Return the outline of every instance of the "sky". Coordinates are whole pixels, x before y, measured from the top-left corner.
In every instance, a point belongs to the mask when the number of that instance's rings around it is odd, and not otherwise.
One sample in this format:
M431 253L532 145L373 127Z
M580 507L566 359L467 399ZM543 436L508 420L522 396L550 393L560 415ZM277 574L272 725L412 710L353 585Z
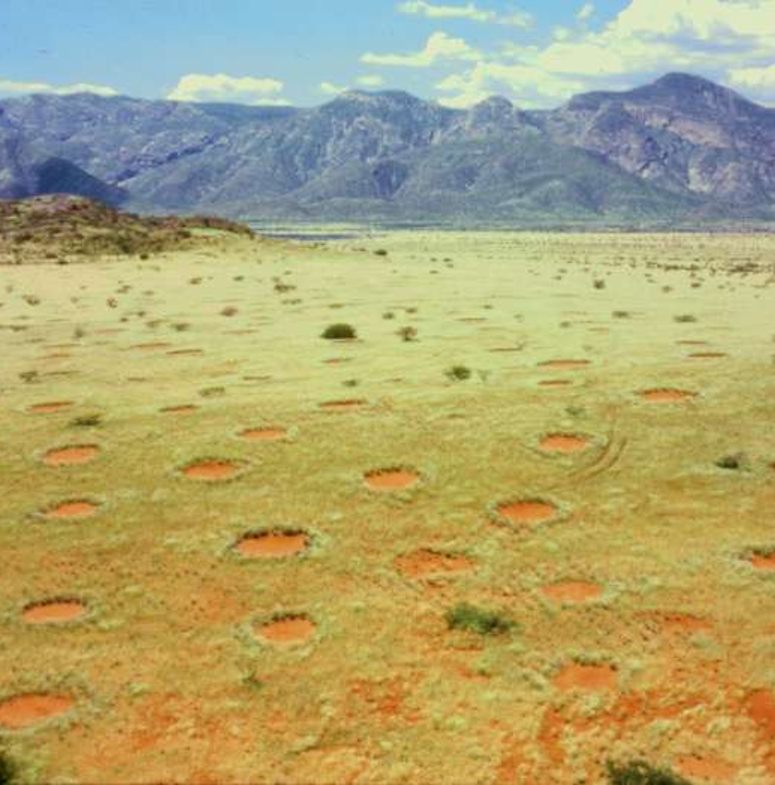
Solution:
M347 89L379 90L400 89L451 107L465 108L496 93L526 108L556 107L574 94L597 89L624 89L646 83L669 71L687 71L721 82L760 102L775 106L775 0L427 0L0 0L0 96L88 91L104 95L122 94L145 98L306 106L320 105Z

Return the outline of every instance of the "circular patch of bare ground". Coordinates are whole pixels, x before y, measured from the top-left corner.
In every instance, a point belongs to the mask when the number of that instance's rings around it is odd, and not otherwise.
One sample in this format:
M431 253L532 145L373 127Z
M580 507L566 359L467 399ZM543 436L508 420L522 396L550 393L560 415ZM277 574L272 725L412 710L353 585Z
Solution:
M249 441L276 441L283 440L287 435L287 429L280 427L257 427L253 428L247 428L240 432L239 436Z
M198 407L192 404L187 404L183 405L179 405L162 408L160 411L165 414L184 415L190 414L196 411Z
M693 399L697 397L698 393L691 391L675 388L652 388L640 392L640 397L646 401L652 403L670 403L681 402Z
M421 578L430 576L449 575L472 570L475 565L473 560L463 555L446 553L429 549L420 549L409 553L398 556L395 560L396 569L404 575L411 578Z
M557 517L559 510L553 503L542 499L523 499L514 501L508 501L500 503L496 506L497 515L509 523L521 525L533 525L547 522Z
M581 604L599 598L602 594L602 588L598 585L590 582L580 581L562 581L542 587L541 591L548 598L556 602L568 604Z
M44 514L46 518L53 519L81 519L93 516L97 511L99 507L97 503L87 500L67 500L58 503L45 510Z
M310 536L305 532L297 530L273 531L250 533L243 536L235 546L236 551L246 558L253 559L280 559L295 556L303 552L309 547L311 540Z
M346 399L344 400L336 400L320 403L319 407L325 411L340 412L352 411L360 409L367 405L367 401L363 399Z
M615 690L617 681L617 673L615 668L607 664L587 664L572 662L565 665L556 675L553 680L554 685L562 691L578 690L598 691Z
M184 476L190 479L206 482L217 482L229 480L234 478L244 469L245 465L241 462L222 459L204 459L206 460L196 461L184 466L181 470Z
M364 474L364 481L367 487L371 490L379 492L388 492L409 489L418 483L420 479L420 475L415 471L405 468L395 467L373 470Z
M22 617L26 623L37 625L42 624L61 624L74 621L83 617L87 611L86 605L79 600L71 599L51 599L27 605L22 612Z
M547 380L543 380L539 382L539 386L547 388L560 388L570 386L574 383L568 379L549 379Z
M551 433L544 436L541 440L539 444L540 449L545 452L566 455L577 453L585 450L589 447L591 442L589 438L579 434L565 433Z
M90 445L71 445L50 450L43 455L43 461L46 465L55 467L81 465L88 463L95 459L100 454L100 447L91 443Z
M72 709L75 703L71 696L46 693L28 693L14 696L0 702L0 727L12 730L22 729L60 716Z
M69 408L73 406L73 401L55 401L53 402L47 402L31 405L28 409L29 413L44 414L55 413Z
M254 628L256 636L266 642L277 645L299 645L304 643L312 637L316 630L316 625L310 618L302 614L277 617L257 623Z
M775 569L775 551L768 553L755 553L751 555L749 561L755 569L771 571Z
M681 775L688 778L697 779L711 782L715 785L727 785L727 783L733 783L738 771L737 767L720 758L710 757L685 756L676 760L676 768Z
M557 370L575 370L589 366L591 362L585 359L556 359L539 363L538 367L543 368Z

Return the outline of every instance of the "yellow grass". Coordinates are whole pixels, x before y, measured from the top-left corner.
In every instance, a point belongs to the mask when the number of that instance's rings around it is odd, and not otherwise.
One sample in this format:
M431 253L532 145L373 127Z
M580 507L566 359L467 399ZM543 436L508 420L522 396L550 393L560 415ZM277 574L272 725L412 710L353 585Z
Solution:
M775 689L775 572L753 568L750 552L775 547L774 239L769 237L400 233L313 248L228 238L217 248L81 265L0 267L0 324L3 342L0 476L2 483L0 700L24 693L71 695L74 710L22 730L0 730L1 743L35 781L93 783L602 783L605 760L643 758L690 773L707 764L736 785L768 785L775 775L772 731L748 699ZM245 533L287 530L308 532L309 548L290 559L247 559L233 547ZM460 602L502 613L518 625L509 633L487 636L446 628L445 613ZM468 558L475 567L413 579L397 568L397 558L424 549ZM562 690L554 680L572 662L616 668L616 689ZM24 607L49 599L82 600L89 613L71 624L28 624ZM317 625L306 642L277 644L255 634L261 623L300 614ZM521 500L550 502L558 513L545 523L521 525L500 519L497 505ZM414 470L420 481L396 492L370 491L363 477L381 467ZM600 597L578 604L555 604L541 589L565 581L599 585ZM186 479L183 467L210 460L235 461L240 469L227 483ZM74 466L47 466L42 459L52 448L99 445L94 459ZM591 444L576 454L546 453L539 445L546 434L583 435ZM40 514L66 499L100 503L91 517L53 520ZM682 403L649 403L639 392L673 388L698 393ZM337 321L355 325L357 341L324 341L322 331ZM751 463L748 471L719 469L714 461L742 451ZM250 441L239 434L258 428L286 429L283 439ZM326 412L321 402L364 398L359 409ZM71 408L31 414L30 405L72 400ZM444 373L455 364L474 371L468 381L451 381ZM583 360L589 365L564 370L540 365L549 360ZM101 424L77 427L71 421L97 413ZM415 326L418 340L404 342L396 331ZM160 411L188 403L199 407L188 414ZM725 357L688 358L697 352L723 352ZM559 378L570 386L541 386Z

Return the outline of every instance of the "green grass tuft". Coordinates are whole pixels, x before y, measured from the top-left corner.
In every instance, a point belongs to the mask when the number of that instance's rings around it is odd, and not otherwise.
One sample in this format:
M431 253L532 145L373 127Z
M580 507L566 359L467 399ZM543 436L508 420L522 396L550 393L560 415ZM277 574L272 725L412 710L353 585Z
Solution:
M687 780L665 769L657 769L642 761L634 761L623 764L617 764L610 762L607 765L608 778L610 785L692 785Z
M337 323L331 325L325 329L321 336L323 338L329 340L353 339L357 337L357 332L353 326L345 323Z
M5 752L0 751L0 785L13 785L18 782L18 769L16 765Z
M486 610L466 603L461 603L447 611L445 616L449 629L462 629L484 635L491 635L504 633L514 628L515 624L512 620L500 613Z

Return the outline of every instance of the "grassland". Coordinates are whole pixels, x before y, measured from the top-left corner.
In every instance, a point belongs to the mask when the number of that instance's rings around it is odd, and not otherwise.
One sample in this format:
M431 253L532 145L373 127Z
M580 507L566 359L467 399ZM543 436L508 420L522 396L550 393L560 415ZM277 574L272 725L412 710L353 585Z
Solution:
M775 238L764 236L398 233L313 247L218 235L205 247L77 264L0 267L0 326L3 335L0 553L0 745L31 781L63 783L602 783L608 762L646 760L699 784L771 785L775 780L775 430L772 426L775 394ZM330 342L321 333L337 322L354 326L357 339Z

